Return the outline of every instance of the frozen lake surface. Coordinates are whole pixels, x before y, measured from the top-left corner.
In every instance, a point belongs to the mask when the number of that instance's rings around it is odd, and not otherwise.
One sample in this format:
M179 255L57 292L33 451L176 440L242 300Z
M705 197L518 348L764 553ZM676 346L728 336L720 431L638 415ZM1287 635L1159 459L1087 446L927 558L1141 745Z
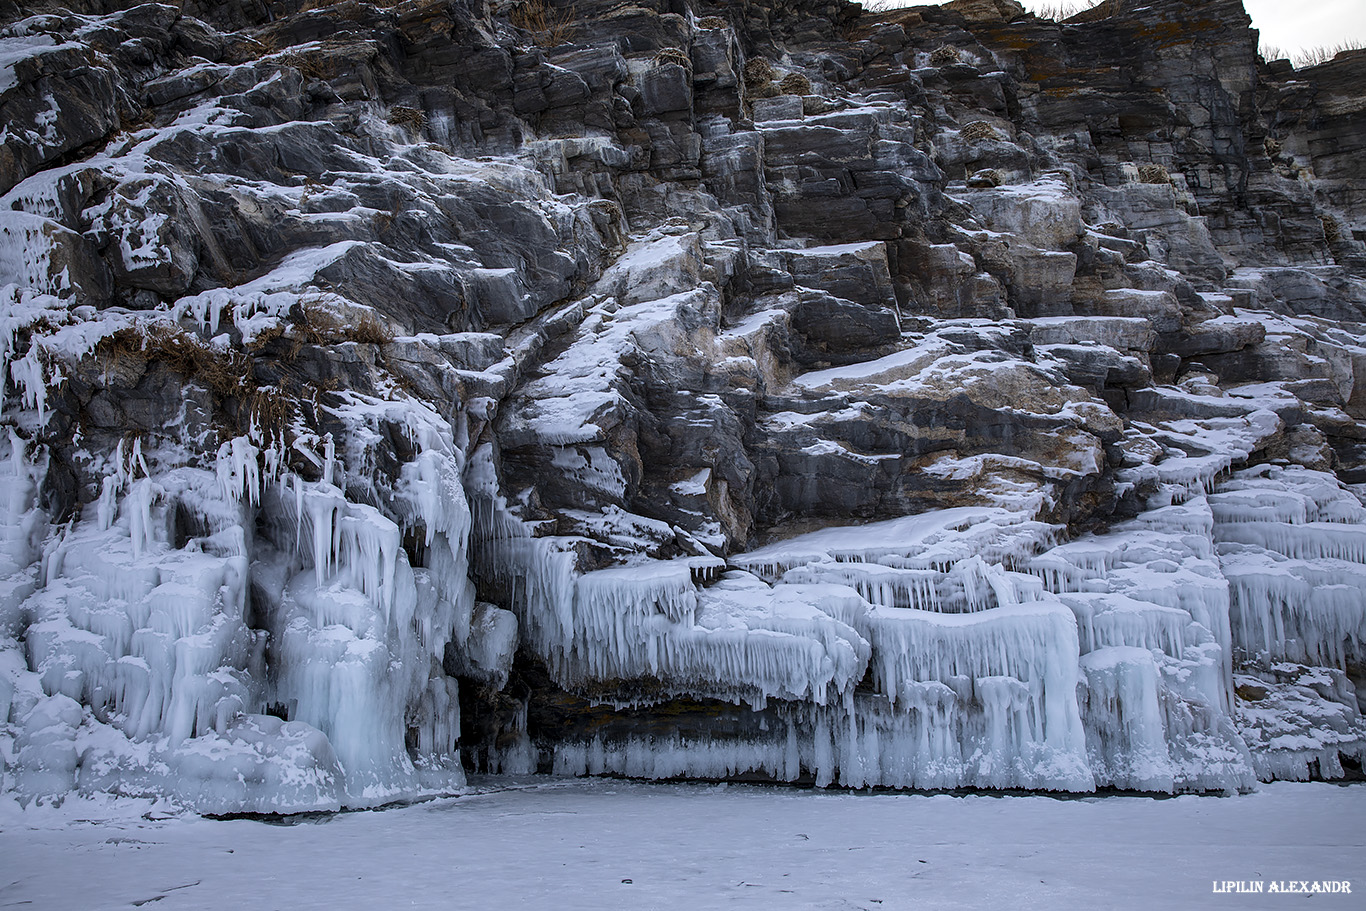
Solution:
M654 784L605 780L532 779L518 783L476 782L469 795L383 811L320 816L290 825L180 817L164 818L150 802L69 800L64 807L21 810L11 799L0 803L0 908L36 909L288 909L551 909L752 908L891 909L1166 908L1366 908L1366 785L1276 783L1240 797L1128 798L966 797L826 792L738 785ZM1215 894L1215 881L1351 880L1352 895Z

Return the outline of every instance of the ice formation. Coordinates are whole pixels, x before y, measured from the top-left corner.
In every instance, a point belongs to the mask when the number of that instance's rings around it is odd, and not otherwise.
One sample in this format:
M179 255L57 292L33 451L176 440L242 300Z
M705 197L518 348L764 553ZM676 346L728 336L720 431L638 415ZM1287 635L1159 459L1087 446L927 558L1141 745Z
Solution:
M1169 501L1101 534L1064 541L1061 529L1017 509L964 506L866 525L829 527L724 559L704 553L585 569L584 539L541 534L501 492L492 449L481 445L468 458L451 425L428 408L349 398L339 411L359 434L386 421L410 438L414 454L372 506L342 485L373 482L348 472L330 439L313 441L320 477L305 481L260 437L236 436L219 446L213 469L162 468L138 443L112 453L101 493L73 525L52 529L35 500L44 460L12 431L7 465L4 628L24 644L4 650L11 786L28 797L82 790L172 795L208 812L359 806L462 783L458 676L501 690L520 642L568 689L650 680L609 697L618 707L700 696L752 707L763 720L743 736L636 735L556 742L549 766L560 773L719 777L745 774L856 787L1196 790L1246 788L1259 778L1341 773L1339 755L1361 756L1363 725L1343 669L1360 658L1366 620L1362 598L1364 508L1330 473L1265 465L1193 484L1181 468L1164 480ZM538 766L522 706L516 735L487 748L487 768L528 771ZM474 576L499 583L512 612L476 602Z
M1237 2L1208 2L1210 29L1179 28L1191 0L1108 5L1061 28L999 1L885 14L799 0L744 19L703 0L658 9L580 2L582 41L554 44L508 5L324 3L293 15L146 4L103 14L22 14L0 33L0 734L0 786L27 802L95 792L168 796L206 813L362 808L463 786L465 770L771 779L853 787L1231 791L1263 779L1346 775L1366 758L1366 516L1362 486L1366 361L1359 194L1322 134L1322 112L1360 79L1351 56L1292 79L1264 61ZM1069 78L1141 70L1145 34L1181 35L1153 91L1186 139L1152 142L1146 114L1089 123L1072 102L1112 89L1038 83L1031 48L1057 49ZM1314 114L1278 105L1313 96Z
M1207 496L1174 479L1183 503L1157 508L1101 534L1053 546L1057 530L1007 510L965 508L858 527L829 528L728 559L734 569L713 586L696 585L695 560L675 560L576 574L572 548L552 555L553 539L535 541L507 514L488 525L503 563L521 567L528 582L516 597L527 621L555 616L556 634L537 643L566 686L587 679L654 677L679 692L708 693L758 706L780 699L779 725L743 740L632 737L558 744L553 767L562 772L717 777L753 772L784 781L810 775L819 783L934 788L971 786L1168 791L1248 788L1259 777L1304 777L1310 767L1341 775L1337 755L1361 756L1363 723L1341 668L1360 654L1363 603L1356 584L1363 568L1333 543L1360 529L1360 503L1329 474L1265 466L1232 475ZM1242 543L1249 524L1279 520L1269 538L1306 561ZM1326 514L1336 526L1317 544L1301 544L1295 526L1311 531ZM1261 661L1261 683L1235 686L1235 655L1244 681ZM783 656L776 666L755 667L756 649ZM1278 683L1295 669L1286 659L1304 663L1298 683ZM558 566L553 585L539 580L549 565ZM1317 732L1312 717L1333 719ZM1270 492L1250 502L1246 490Z
M467 645L476 605L466 566L469 513L460 481L461 457L450 436L436 433L400 475L391 517L374 507L349 501L336 485L269 470L277 462L244 437L222 446L215 471L183 467L147 476L150 466L136 447L127 465L120 450L101 497L74 526L47 534L42 510L34 507L36 469L17 435L10 440L5 629L24 632L24 659L6 665L7 709L14 721L15 787L28 796L60 795L69 790L172 795L205 812L272 812L372 804L429 789L448 789L464 783L458 754L459 708L456 680L442 670L446 646L458 636ZM515 627L484 613L477 660L490 674L505 674ZM413 567L400 543L406 527L423 536L425 565Z

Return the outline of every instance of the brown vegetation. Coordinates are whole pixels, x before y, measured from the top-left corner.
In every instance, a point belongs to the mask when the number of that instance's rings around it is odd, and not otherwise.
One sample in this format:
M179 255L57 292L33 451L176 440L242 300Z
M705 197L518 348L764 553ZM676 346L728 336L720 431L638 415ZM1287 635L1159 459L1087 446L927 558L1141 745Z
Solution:
M692 62L690 56L685 52L677 48L668 47L660 50L655 57L655 65L660 66L674 64L681 66L688 70L692 70Z
M387 120L390 124L420 131L426 128L428 121L427 115L422 111L411 107L400 105L396 105L390 108Z
M1171 184L1171 179L1170 173L1166 167L1159 164L1147 163L1138 165L1138 175L1141 182L1147 184Z
M318 297L303 296L291 314L295 336L301 343L322 346L333 345L348 342L382 345L393 341L393 336L372 311L367 310L357 315L353 312L344 315L329 307Z
M996 129L989 123L985 121L972 121L963 126L960 132L961 137L968 142L975 142L1000 139Z
M575 12L573 7L556 8L549 0L524 0L513 6L509 14L509 20L513 26L536 35L537 43L549 46L558 46L570 42L576 33Z
M790 73L781 80L778 86L782 94L787 94L804 96L812 94L812 88L809 78L799 73Z
M929 63L934 66L939 67L955 64L960 61L960 54L957 48L946 45L938 48L931 52L929 59Z

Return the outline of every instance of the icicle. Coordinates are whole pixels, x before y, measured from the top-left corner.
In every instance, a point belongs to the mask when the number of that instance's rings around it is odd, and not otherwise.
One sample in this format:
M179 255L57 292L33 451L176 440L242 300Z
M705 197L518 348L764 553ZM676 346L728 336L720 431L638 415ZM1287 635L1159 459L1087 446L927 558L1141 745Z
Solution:
M122 487L128 479L124 449L125 441L121 438L117 444L114 461L114 477L118 485Z
M149 477L132 482L123 502L128 515L133 557L137 559L155 547L156 541L152 519L152 507L163 491Z
M261 486L260 470L258 461L259 451L246 436L238 436L219 447L216 466L218 481L225 497L236 503L244 499L254 508L258 503Z
M100 496L97 505L97 526L100 531L104 531L112 527L117 511L117 500L119 488L119 483L116 477L111 475L104 477Z
M332 435L329 433L324 436L324 450L322 483L330 485L334 483L335 457L335 444Z
M144 478L151 478L151 473L142 452L142 439L139 437L134 440L133 450L130 460L129 476L132 477L134 467L140 468Z

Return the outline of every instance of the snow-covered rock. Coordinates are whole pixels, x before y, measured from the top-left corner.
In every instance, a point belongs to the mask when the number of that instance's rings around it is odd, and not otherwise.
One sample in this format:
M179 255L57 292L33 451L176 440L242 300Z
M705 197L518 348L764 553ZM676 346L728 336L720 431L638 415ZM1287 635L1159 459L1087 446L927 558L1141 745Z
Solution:
M464 770L766 779L864 787L1226 792L1276 777L1342 776L1362 762L1366 559L1365 133L1340 111L1362 78L1360 54L1293 75L1257 63L1248 17L1233 0L1106 4L1062 26L1000 1L871 13L851 4L777 0L751 16L701 0L667 11L580 0L570 22L515 6L347 1L284 14L239 4L9 14L0 29L0 415L0 774L25 802L100 792L170 797L206 813L360 807L463 787Z

